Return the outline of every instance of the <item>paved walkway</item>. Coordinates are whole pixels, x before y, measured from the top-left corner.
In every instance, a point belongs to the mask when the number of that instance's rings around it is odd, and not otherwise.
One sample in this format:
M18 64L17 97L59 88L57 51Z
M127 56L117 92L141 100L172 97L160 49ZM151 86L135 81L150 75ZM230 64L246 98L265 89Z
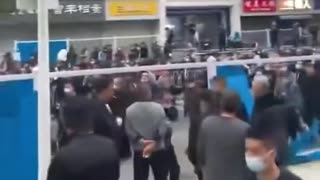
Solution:
M181 119L178 123L174 124L174 128L175 130L174 135L173 142L175 146L178 158L181 168L181 180L197 180L195 176L194 177L193 169L188 160L184 152L186 148L188 136L187 132L188 130L188 124L187 120L183 119ZM292 167L291 168L293 172L294 172L305 180L319 180L320 178L320 162L315 162L317 163L312 163L300 165ZM132 162L133 161L129 160L122 164L121 179L122 180L133 180L132 166ZM154 178L150 178L150 180L152 179Z

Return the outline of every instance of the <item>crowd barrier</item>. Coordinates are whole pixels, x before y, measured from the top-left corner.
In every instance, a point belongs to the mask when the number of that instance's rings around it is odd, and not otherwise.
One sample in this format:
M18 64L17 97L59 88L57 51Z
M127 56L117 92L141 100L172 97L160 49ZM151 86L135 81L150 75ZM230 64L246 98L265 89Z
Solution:
M80 54L83 49L85 48L91 51L96 47L100 48L100 49L106 45L112 45L114 53L119 47L126 53L128 53L131 45L135 44L139 44L143 42L150 48L152 44L158 40L159 35L138 35L136 36L120 36L106 37L88 38L70 39L50 40L49 49L50 57L50 63L53 64L56 62L58 52L62 49L69 49L70 46L73 46L77 54ZM13 49L19 52L21 57L20 58L22 62L30 61L30 58L36 54L38 49L38 41L15 41Z
M242 37L242 41L247 43L251 43L256 42L258 43L260 47L266 48L270 48L271 47L270 34L270 29L264 29L262 30L245 30L241 32ZM285 44L292 39L293 35L292 33L292 29L280 29L279 32L278 36L279 40L279 44Z
M37 82L37 74L21 74L19 75L8 75L0 76L0 94L1 98L0 125L0 139L2 143L0 150L0 170L0 179L18 180L23 179L36 180L38 172L38 161L43 160L50 162L51 157L46 155L50 153L37 151L39 146L46 146L49 144L39 144L37 140L37 136L42 136L44 131L50 132L50 128L46 127L38 127L38 121L50 121L50 114L44 119L37 119L37 112L38 108L37 101L37 89L42 88L41 82ZM208 74L208 80L215 76L221 76L226 78L228 87L233 90L239 93L246 107L249 114L252 113L253 101L248 84L248 79L246 74L240 66L248 64L289 62L294 63L298 61L312 60L316 60L320 59L318 54L313 56L308 56L262 59L257 61L256 59L227 61L219 62L212 61L208 62L176 64L160 65L133 67L126 67L106 69L84 70L76 71L54 72L50 73L50 78L61 77L68 77L103 74L116 74L134 72L167 70L186 69L207 68ZM307 161L320 160L318 147L314 145L318 135L318 125L315 120L314 126L308 132L301 134L297 140L291 143L292 151L292 159L301 162ZM50 149L50 147L40 149L46 150ZM48 139L50 142L50 137L43 137ZM36 83L37 88L33 88ZM47 168L42 167L43 171Z

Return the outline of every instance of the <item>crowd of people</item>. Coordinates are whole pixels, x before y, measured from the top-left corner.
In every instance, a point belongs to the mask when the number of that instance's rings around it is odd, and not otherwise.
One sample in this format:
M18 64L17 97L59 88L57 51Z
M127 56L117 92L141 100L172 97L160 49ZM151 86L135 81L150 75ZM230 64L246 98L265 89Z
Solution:
M81 180L98 180L103 179L118 180L121 175L120 171L121 161L133 156L133 180L148 180L150 166L156 180L178 180L180 175L180 167L176 155L174 145L171 141L173 133L171 123L179 119L178 112L174 102L174 95L184 92L185 114L190 119L189 138L186 154L190 161L194 166L194 171L199 180L221 179L230 180L299 180L304 178L295 175L286 168L290 161L289 142L295 139L298 134L308 129L308 125L320 112L316 106L317 96L316 89L318 88L319 76L318 63L293 68L289 65L278 67L259 69L252 78L251 87L255 103L252 114L248 113L245 103L241 101L238 93L228 90L225 78L217 77L212 79L212 89L208 89L207 79L203 78L186 82L184 87L178 88L168 82L168 73L156 75L150 72L143 72L136 78L131 75L118 77L102 76L94 77L90 80L92 90L86 91L72 82L69 88L65 88L65 96L60 99L62 116L60 125L62 130L62 134L48 171L48 180L76 179ZM298 78L294 80L290 79L293 74L299 74Z

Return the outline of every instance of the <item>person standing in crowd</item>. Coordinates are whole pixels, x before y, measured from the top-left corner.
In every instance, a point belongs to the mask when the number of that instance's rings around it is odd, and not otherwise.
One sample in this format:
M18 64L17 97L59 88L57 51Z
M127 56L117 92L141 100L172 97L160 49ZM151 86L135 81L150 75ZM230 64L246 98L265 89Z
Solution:
M194 167L195 174L197 175L198 179L198 180L202 180L202 174L197 165L198 164L196 156L196 152L198 136L200 127L203 119L201 116L200 103L201 102L199 97L201 97L202 91L204 88L201 82L193 82L189 83L185 90L185 94L184 95L185 99L184 108L184 112L185 116L188 116L189 118L190 123L188 133L189 134L188 139L188 145L186 150L186 154L187 154L189 160Z
M248 130L245 144L246 148L246 163L249 170L253 172L253 176L251 180L271 180L269 179L276 180L303 180L294 174L284 167L278 167L276 163L277 153L277 147L276 143L272 137L272 131L269 131L268 126L265 127L255 128L253 127Z
M94 109L93 109L95 113L94 120L94 132L95 134L107 137L113 140L117 146L119 151L120 149L120 143L122 135L121 130L116 121L116 117L114 116L110 107L109 104L113 97L114 90L113 89L113 79L107 76L103 75L104 76L96 77L93 81L93 88L96 94L96 96L94 99L95 103L94 104Z
M300 23L296 22L297 23L294 23L293 27L292 31L293 29L294 38L293 36L294 40L294 46L296 47L300 46L302 37L302 31L303 31L301 26Z
M77 58L78 56L73 45L72 44L69 48L67 55L67 59L68 67L73 67L77 62Z
M271 25L270 33L270 37L271 47L273 48L277 48L279 47L278 40L279 28L278 30L277 22L275 21L273 21Z
M92 100L82 97L71 97L73 98L67 99L64 107L63 116L65 121L65 125L67 129L68 135L72 137L70 142L57 153L53 158L48 170L48 175L47 180L119 180L120 172L120 159L117 152L117 149L111 139L94 134L93 123L94 125L92 106Z
M140 45L141 49L140 57L143 59L147 59L149 56L149 50L147 44L144 42L143 41Z
M246 132L249 127L249 125L237 117L236 113L241 103L240 97L234 92L227 91L223 93L221 107L221 112L219 116L208 116L203 122L199 134L197 151L198 165L202 171L204 180L222 179L225 180L246 180L248 173L245 160L245 138Z
M216 76L212 80L213 91L215 91L219 92L220 96L221 96L222 93L227 90L227 83L225 78ZM245 106L243 102L241 100L241 104L238 109L236 114L238 118L246 122L250 121L249 120L249 117ZM222 98L217 98L220 99Z
M19 74L21 70L20 71L20 66L18 62L15 61L11 53L9 52L8 52L3 55L3 59L1 63L0 64L0 73L5 74Z
M253 117L257 115L261 112L262 112L266 109L275 105L283 104L283 102L276 97L274 95L273 91L271 87L271 84L268 77L258 72L256 76L253 78L252 85L252 89L253 95L255 99L254 102L255 100L253 111Z
M226 41L227 33L225 28L221 25L219 27L218 41L219 47L220 52L221 51L225 51L226 49Z
M166 180L168 173L168 166L166 162L167 154L165 147L165 141L168 130L168 125L166 120L166 116L163 107L158 103L152 102L152 95L150 86L144 84L140 84L137 88L137 93L139 100L128 107L126 111L126 131L128 135L131 142L132 148L134 152L133 169L134 167L134 180L148 180L149 172L149 168L151 165L155 179L156 180Z
M180 167L176 154L174 146L172 143L172 141L173 129L169 126L168 125L168 130L166 135L165 138L165 145L167 153L168 169L169 179L172 180L179 180L180 174ZM168 99L167 98L168 92L160 90L153 95L153 97L154 101L160 103L164 109L169 125L171 120L172 121L176 121L178 117L178 112L172 109L176 108L172 105L172 102Z
M309 27L309 31L312 36L312 46L316 47L318 44L318 36L319 28L317 24L313 24Z

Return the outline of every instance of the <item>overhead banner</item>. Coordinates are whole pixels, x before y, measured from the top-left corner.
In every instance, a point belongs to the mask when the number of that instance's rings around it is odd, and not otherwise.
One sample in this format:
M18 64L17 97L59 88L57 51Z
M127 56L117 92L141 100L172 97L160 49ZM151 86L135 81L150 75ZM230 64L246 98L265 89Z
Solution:
M145 19L158 19L159 17L159 1L157 0L109 0L107 4L106 12L107 16L107 20L126 20Z
M246 13L254 13L271 12L276 12L277 8L276 7L276 0L243 0L243 12Z

